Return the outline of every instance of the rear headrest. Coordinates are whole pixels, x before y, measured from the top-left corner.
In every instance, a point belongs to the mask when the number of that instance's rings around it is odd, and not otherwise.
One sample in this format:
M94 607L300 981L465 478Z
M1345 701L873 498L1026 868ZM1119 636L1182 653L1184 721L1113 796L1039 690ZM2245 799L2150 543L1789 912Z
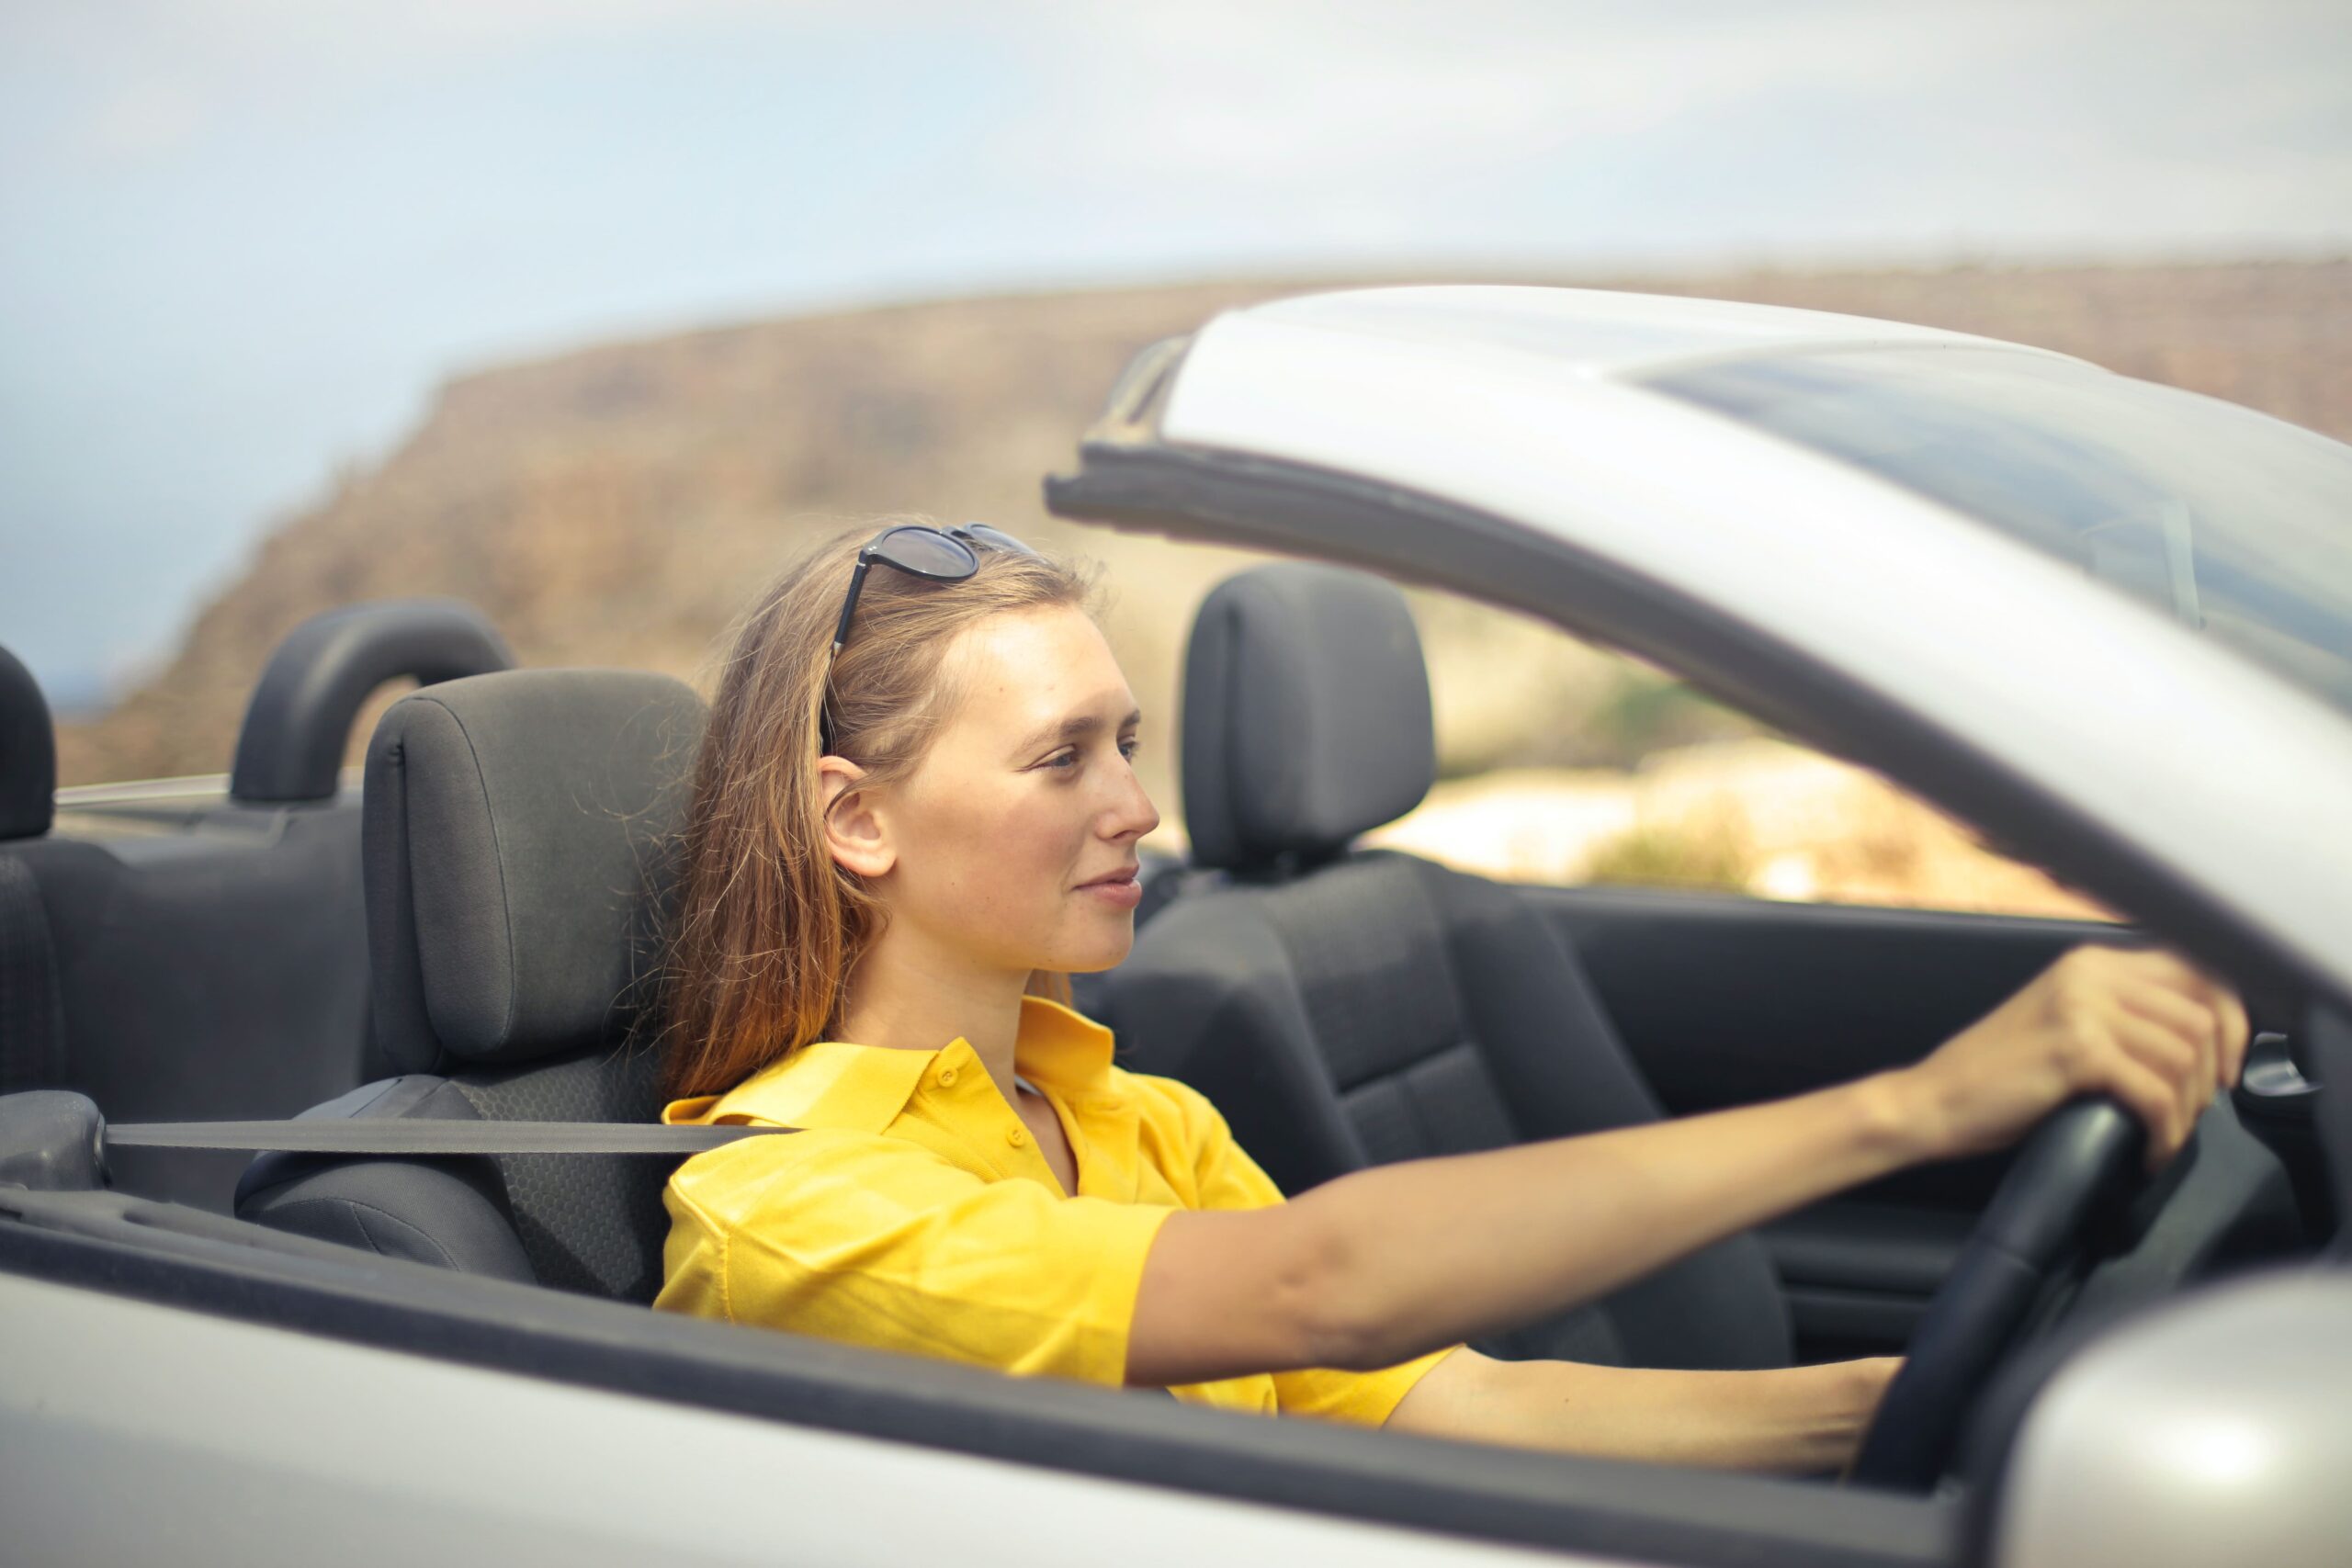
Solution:
M675 679L620 670L509 671L433 684L394 704L378 725L368 754L362 824L376 1039L391 1072L446 1070L453 1062L514 1063L617 1040L646 997L649 961L707 712L699 697Z
M1330 855L1361 833L1403 815L1420 801L1434 780L1435 754L1430 697L1419 638L1400 591L1380 578L1329 566L1280 562L1240 573L1217 587L1204 603L1191 632L1182 694L1182 795L1194 863L1236 871L1266 864L1287 853L1309 861Z
M56 781L55 741L51 714L40 687L27 668L5 649L0 649L0 840L37 837L47 832L51 825Z

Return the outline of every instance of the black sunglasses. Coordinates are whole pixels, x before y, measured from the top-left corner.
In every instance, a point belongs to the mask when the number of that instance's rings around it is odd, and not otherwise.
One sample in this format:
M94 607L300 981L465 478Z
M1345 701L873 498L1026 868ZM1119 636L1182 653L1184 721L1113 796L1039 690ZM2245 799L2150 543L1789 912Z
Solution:
M929 581L950 582L965 581L978 572L981 548L1037 558L1040 553L1003 531L975 523L945 529L925 525L899 525L885 530L861 548L837 623L829 656L824 703L820 714L820 741L826 752L831 751L831 681L832 666L845 642L859 596L871 567L877 562Z

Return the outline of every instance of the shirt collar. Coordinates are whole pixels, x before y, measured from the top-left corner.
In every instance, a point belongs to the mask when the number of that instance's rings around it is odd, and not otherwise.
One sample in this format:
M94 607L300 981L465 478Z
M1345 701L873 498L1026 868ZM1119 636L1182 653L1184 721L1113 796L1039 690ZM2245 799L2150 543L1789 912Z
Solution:
M899 1116L934 1062L956 1052L977 1058L967 1041L959 1036L937 1052L876 1047L844 1042L814 1042L721 1094L672 1101L662 1117L670 1124L751 1121L879 1133ZM1083 1099L1107 1089L1114 1037L1103 1026L1046 998L1024 996L1016 1043L1016 1066L1023 1077L1070 1100Z

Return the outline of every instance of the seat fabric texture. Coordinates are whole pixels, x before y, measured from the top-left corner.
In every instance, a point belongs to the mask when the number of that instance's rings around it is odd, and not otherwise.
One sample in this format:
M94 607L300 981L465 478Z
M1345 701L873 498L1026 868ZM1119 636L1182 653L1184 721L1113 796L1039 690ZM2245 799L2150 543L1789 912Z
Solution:
M367 759L364 852L376 1046L398 1074L305 1113L324 1116L641 1122L657 1119L662 1100L655 1054L634 1038L651 994L652 962L705 709L681 682L631 671L514 671L443 682L403 698L380 721ZM267 1155L254 1162L238 1191L237 1213L249 1219L397 1256L620 1299L650 1302L662 1280L662 1186L676 1162L653 1156L539 1156L393 1159Z
M22 856L0 851L0 1094L53 1086L62 1077L66 1039L52 928L40 880ZM0 841L38 840L48 832L52 820L56 773L52 722L44 698L28 670L6 649L0 649Z
M1147 927L1102 994L1127 1066L1181 1078L1207 1094L1244 1146L1289 1193L1372 1165L1652 1122L1661 1112L1563 939L1510 889L1399 853L1348 851L1347 841L1417 804L1433 776L1434 750L1425 668L1403 596L1377 578L1287 562L1233 578L1204 603L1187 657L1183 790L1189 821L1215 824L1207 847L1222 880L1175 900ZM1609 1297L1500 1337L1485 1347L1498 1354L1656 1367L1745 1368L1787 1365L1792 1349L1787 1309L1761 1243L1745 1234L1704 1249ZM1356 742L1323 731L1334 725L1375 728L1377 739ZM1339 768L1345 780L1296 776Z

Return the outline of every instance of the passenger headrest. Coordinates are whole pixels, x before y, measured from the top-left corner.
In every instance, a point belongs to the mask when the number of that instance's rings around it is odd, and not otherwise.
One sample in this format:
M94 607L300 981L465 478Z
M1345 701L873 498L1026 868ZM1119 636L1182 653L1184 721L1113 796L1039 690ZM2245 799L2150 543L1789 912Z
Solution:
M1240 573L1221 584L1204 600L1191 633L1182 694L1182 796L1194 861L1200 865L1236 870L1266 864L1285 854L1313 861L1335 853L1359 834L1404 815L1422 799L1434 779L1435 750L1430 692L1419 641L1401 592L1379 577L1322 565L1279 562Z
M0 840L37 837L48 832L52 821L56 779L55 741L51 714L40 687L27 668L5 649L0 649Z
M649 963L707 711L699 698L680 682L653 673L588 670L509 671L436 683L395 703L378 725L368 754L362 822L376 1042L392 1072L445 1070L456 1062L514 1063L618 1040L648 994Z

